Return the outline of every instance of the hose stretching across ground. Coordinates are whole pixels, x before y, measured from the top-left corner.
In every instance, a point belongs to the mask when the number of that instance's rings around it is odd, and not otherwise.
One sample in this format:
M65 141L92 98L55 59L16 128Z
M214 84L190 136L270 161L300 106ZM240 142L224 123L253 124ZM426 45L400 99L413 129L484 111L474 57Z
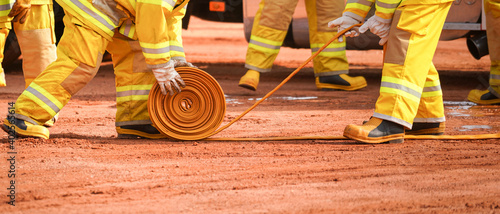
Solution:
M225 98L222 89L215 79L207 73L197 68L185 67L176 68L176 69L186 84L182 91L171 96L166 96L162 95L157 82L151 89L148 100L148 109L151 120L156 128L164 134L171 138L181 140L239 141L267 141L290 140L343 140L348 139L342 136L305 136L283 137L251 138L208 138L219 133L233 124L269 97L280 88L332 42L352 28L362 24L358 24L339 32L336 36L331 39L314 54L313 54L277 86L249 108L237 117L225 125L217 129L221 124L224 118L226 107ZM455 140L462 139L495 139L500 138L500 133L495 134L471 135L443 135L439 136L429 135L406 135L404 139L439 139L446 140L451 139Z

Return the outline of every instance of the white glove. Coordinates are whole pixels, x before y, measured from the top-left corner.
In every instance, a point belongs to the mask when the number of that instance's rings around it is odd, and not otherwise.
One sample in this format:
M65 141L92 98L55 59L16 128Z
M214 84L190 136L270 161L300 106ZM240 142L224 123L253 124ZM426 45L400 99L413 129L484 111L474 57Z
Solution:
M152 69L160 87L161 91L163 95L167 95L167 89L170 95L171 95L175 94L174 93L173 87L176 91L176 92L180 92L181 91L181 87L179 86L185 87L185 83L184 82L180 76L176 71L174 68L174 64L173 60L170 60L165 67Z
M333 27L338 27L338 32L339 32L353 25L361 23L361 21L359 21L347 15L343 14L342 17L340 17L332 21L328 22L328 27L332 28ZM357 27L354 28L348 31L344 34L347 37L355 37L359 35L358 30L357 32ZM343 42L343 38L341 37L339 37L338 41L341 42Z
M188 62L184 59L173 59L174 63L174 67L188 67L197 68L199 67L195 66L192 64Z
M369 29L374 34L380 37L381 39L379 42L380 45L384 45L387 42L389 34L391 22L390 20L388 21L381 18L375 15L371 17L359 28L359 32L362 33L366 32Z

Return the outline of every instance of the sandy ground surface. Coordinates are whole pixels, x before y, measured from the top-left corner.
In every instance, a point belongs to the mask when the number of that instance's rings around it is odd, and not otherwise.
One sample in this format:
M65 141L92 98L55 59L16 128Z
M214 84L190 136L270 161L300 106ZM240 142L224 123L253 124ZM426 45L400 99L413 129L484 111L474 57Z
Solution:
M500 143L499 139L481 140L407 140L402 144L367 145L348 140L245 141L239 142L217 141L186 141L134 139L118 139L114 128L115 102L114 76L109 62L104 62L96 77L63 108L56 126L51 128L51 140L15 139L15 154L8 154L7 134L1 132L0 175L0 213L375 213L500 213ZM366 76L369 87L353 92L316 90L311 63L271 97L232 126L213 137L337 136L341 136L345 125L360 124L371 116L380 86L382 50L359 51L347 52L351 65L351 74ZM227 106L225 124L245 110L274 87L309 56L310 50L283 48L277 60L273 72L263 75L257 93L237 87L238 80L245 71L243 67L246 48L242 24L226 24L203 21L193 18L189 29L184 31L185 49L189 60L215 77L225 91ZM500 129L500 106L478 106L466 100L468 92L475 88L485 89L488 84L489 58L485 57L478 61L469 54L463 39L440 42L434 61L441 75L447 121L446 135L469 135L498 133ZM7 69L7 87L0 89L0 108L3 113L7 111L8 102L14 101L22 91L24 84L19 63ZM15 206L7 205L11 179L9 169L15 166ZM6 160L15 155L15 164Z

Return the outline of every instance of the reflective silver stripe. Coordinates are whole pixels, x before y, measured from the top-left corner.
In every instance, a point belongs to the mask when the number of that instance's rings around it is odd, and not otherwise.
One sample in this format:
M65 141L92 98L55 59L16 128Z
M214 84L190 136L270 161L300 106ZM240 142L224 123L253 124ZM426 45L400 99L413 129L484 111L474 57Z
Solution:
M281 46L276 46L268 44L254 40L251 39L249 43L259 46L271 49L280 49Z
M168 4L173 7L176 5L176 2L172 0L164 0L162 1Z
M12 6L11 4L8 4L4 5L0 5L0 11L4 11L9 10L13 7Z
M127 91L117 92L116 95L118 97L132 96L137 95L148 95L150 90L131 90Z
M347 74L349 73L348 70L339 70L337 71L331 71L327 72L315 73L315 77L326 76L331 76L343 74Z
M124 32L123 34L128 36L129 35L132 24L132 21L129 19L127 19L125 25Z
M262 68L258 68L258 67L247 64L245 64L245 68L257 71L262 73L269 72L273 69L272 68L268 68L266 69Z
M114 30L115 28L115 27L111 25L103 18L89 8L82 4L80 1L76 0L71 0L71 2L81 9L83 11L98 21L102 24L106 26L109 30Z
M184 51L183 47L177 46L170 46L170 50L173 51L184 52Z
M61 110L51 101L45 96L30 86L25 90L31 93L43 102L53 110L57 113L58 112Z
M347 11L342 14L350 17L360 22L362 22L364 19L365 18L352 12Z
M428 92L437 91L441 91L441 88L439 84L438 86L426 87L424 87L423 92Z
M134 121L127 121L115 122L115 126L118 127L128 125L148 125L153 123L149 120L136 120Z
M404 126L410 129L412 128L412 124L409 123L401 119L386 115L375 112L373 115L373 117L374 117L385 120L393 122Z
M490 74L490 79L499 80L500 80L500 75Z
M393 9L398 7L399 3L388 4L388 3L381 2L377 0L376 3L377 6L389 9Z
M393 83L386 82L382 82L381 85L381 87L386 87L395 89L407 92L408 93L413 95L419 99L420 99L421 95L422 94L412 89L405 86Z
M35 125L39 125L39 123L38 123L34 120L30 118L30 117L15 113L13 116L18 119L20 119L26 121Z
M416 118L413 120L414 122L425 123L436 123L445 122L445 117L442 117L438 118Z
M143 47L142 49L144 53L156 54L160 54L169 52L171 48L167 47L155 49L151 48L145 48Z
M341 47L339 48L326 48L321 52L337 52L346 50L346 48L345 47ZM313 53L318 51L321 48L312 48L311 50Z

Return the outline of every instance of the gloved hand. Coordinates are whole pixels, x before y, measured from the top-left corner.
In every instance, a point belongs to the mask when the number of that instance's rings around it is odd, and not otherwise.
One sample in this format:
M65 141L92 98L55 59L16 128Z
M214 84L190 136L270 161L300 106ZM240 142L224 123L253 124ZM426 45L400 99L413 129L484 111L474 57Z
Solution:
M366 32L369 29L374 34L380 37L381 39L379 42L380 45L383 45L387 42L390 29L391 22L383 19L375 15L371 17L359 28L359 32L362 33Z
M195 66L192 64L188 62L184 59L173 59L174 63L174 67L188 67L197 68L199 67Z
M332 28L333 27L338 27L338 32L339 32L353 25L361 23L362 22L358 20L347 15L343 14L342 17L340 17L328 23L328 27ZM357 30L358 27L355 27L345 33L344 35L347 37L355 37L359 35L359 34ZM341 42L343 42L343 37L339 37L338 41Z
M174 91L172 88L176 89L176 93L181 91L181 87L185 87L186 86L184 82L180 76L176 71L174 68L174 64L173 60L170 60L165 67L152 69L160 87L160 89L163 95L167 95L167 90L170 95L174 95Z
M15 22L19 21L20 24L23 24L26 20L29 15L29 13L31 9L31 0L16 0L16 2L14 3L10 12L8 15L9 17L13 17L15 18L11 21Z

